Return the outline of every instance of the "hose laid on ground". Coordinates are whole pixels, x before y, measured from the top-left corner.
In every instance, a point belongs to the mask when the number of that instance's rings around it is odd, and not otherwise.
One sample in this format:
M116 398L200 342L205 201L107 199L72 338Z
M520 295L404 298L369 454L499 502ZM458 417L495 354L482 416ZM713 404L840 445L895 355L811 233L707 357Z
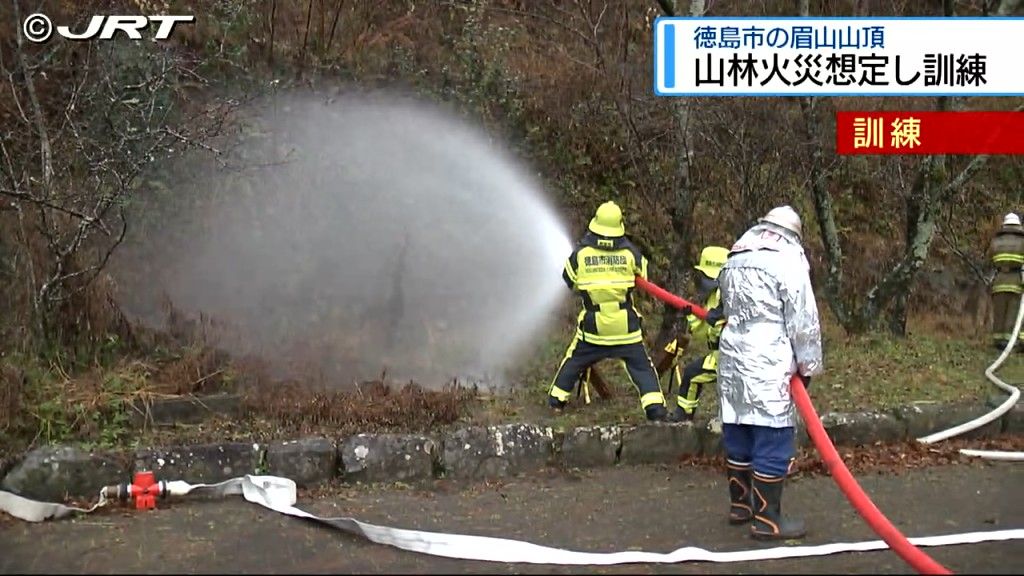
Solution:
M1010 397L998 407L983 416L951 428L917 439L919 443L930 444L957 436L985 425L1001 417L1014 407L1020 397L1020 390L996 377L995 372L1010 355L1018 339L1024 317L1024 295L1022 293L1014 328L1007 344L1000 355L985 371L986 378L1003 390L1010 393ZM966 455L990 459L1013 461L1024 461L1024 452L1004 452L961 449L961 453Z
M514 563L573 565L607 565L633 563L676 563L689 561L736 562L826 555L843 552L878 550L890 547L920 573L947 574L951 573L914 546L931 546L1024 539L1024 529L1017 529L949 535L908 540L888 521L866 496L840 458L822 425L799 378L795 375L791 384L796 403L808 427L808 432L837 483L854 507L884 540L811 546L786 546L729 552L716 552L694 547L683 547L667 554L636 551L605 553L588 553L541 546L526 542L499 538L402 529L375 525L344 517L324 518L313 515L295 507L297 500L295 483L287 478L247 475L215 484L192 485L182 481L159 482L156 486L160 494L183 496L196 492L217 496L241 495L247 500L283 514L308 519L366 538L370 541L420 553L459 559ZM97 504L87 509L70 507L61 504L37 502L8 492L0 491L0 510L18 518L35 522L64 517L77 513L89 513L108 503L111 496L104 488ZM639 286L675 306L686 307L690 303L638 278ZM693 312L702 318L707 313L701 307L693 306ZM118 497L132 493L115 486Z
M924 574L951 574L951 572L915 546L888 520L869 498L846 467L825 430L798 375L794 374L791 380L791 390L797 407L805 423L809 435L836 483L853 506L875 532L902 558L918 572ZM637 286L663 301L677 308L691 307L694 314L703 319L706 315L706 311L640 277L636 277Z
M969 456L979 457L985 459L1007 461L1022 461L1024 458L1021 452L993 451L970 449L961 449L960 453Z
M30 522L41 522L47 520L64 518L77 513L86 514L93 512L109 503L104 492L100 491L100 496L96 504L88 508L80 508L57 503L50 503L34 501L6 491L0 490L0 510L14 517Z
M497 562L560 565L612 565L638 563L656 563L709 562L724 563L822 556L839 553L883 550L888 547L884 541L868 541L807 546L784 546L724 552L719 552L688 546L666 553L635 551L611 552L581 552L538 545L527 542L502 538L411 530L371 524L345 517L323 518L296 508L296 484L291 480L283 477L246 475L215 484L192 484L182 481L168 481L160 483L167 495L179 497L193 494L219 497L242 495L246 500L282 514L309 520L368 539L373 542L423 554L459 559ZM0 490L0 510L22 519L35 522L64 517L77 512L87 513L110 501L106 493L101 493L101 503L90 509L77 509L60 504L37 502ZM921 546L938 546L1024 539L1024 529L1007 530L944 535L913 539L915 544Z
M831 475L851 504L877 534L902 558L918 572L922 574L951 574L953 573L913 545L884 515L875 505L859 485L845 465L827 434L815 410L801 379L795 374L791 381L791 391L797 406L806 425L809 436L821 455Z

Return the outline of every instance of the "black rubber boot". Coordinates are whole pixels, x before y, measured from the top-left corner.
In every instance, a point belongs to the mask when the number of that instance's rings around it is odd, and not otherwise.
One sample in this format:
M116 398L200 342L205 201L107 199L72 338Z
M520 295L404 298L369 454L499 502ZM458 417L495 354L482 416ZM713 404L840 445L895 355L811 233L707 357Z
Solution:
M645 410L647 420L652 421L666 421L668 416L667 408L662 404L654 404L649 406Z
M559 400L559 399L552 395L548 396L548 403L550 408L557 412L563 411L567 404L567 402Z
M753 519L753 510L751 502L751 482L752 470L750 464L739 464L727 460L727 474L730 497L729 523L735 525L743 524L749 522Z
M781 515L781 500L783 489L784 477L770 477L755 473L752 476L752 500L754 511L754 516L751 531L753 538L761 540L782 540L803 538L806 534L805 526L803 520L786 518Z
M674 411L670 418L670 421L675 422L693 422L695 414L693 412L687 413L681 406L676 406Z

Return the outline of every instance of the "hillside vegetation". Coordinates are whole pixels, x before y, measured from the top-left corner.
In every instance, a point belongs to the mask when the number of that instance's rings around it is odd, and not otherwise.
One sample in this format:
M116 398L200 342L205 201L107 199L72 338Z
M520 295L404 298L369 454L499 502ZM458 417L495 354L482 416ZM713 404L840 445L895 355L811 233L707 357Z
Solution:
M803 215L807 250L829 336L828 353L836 370L817 386L872 404L878 398L960 396L972 389L992 351L987 345L986 247L1004 212L1022 210L1024 162L1014 157L839 156L835 152L835 110L1015 109L1022 99L848 98L658 98L651 91L651 24L668 9L684 15L701 2L591 0L366 2L344 0L44 1L40 10L57 22L82 24L93 13L196 14L197 22L179 27L168 42L20 42L16 27L35 7L18 0L0 5L0 195L0 342L5 355L0 432L27 441L75 436L116 443L125 434L124 399L270 383L258 357L227 358L208 347L202 331L217 318L182 318L168 301L160 330L136 325L122 312L117 283L107 267L130 229L147 223L131 211L142 196L173 183L176 171L196 157L232 170L231 144L250 101L299 88L328 96L340 90L386 89L446 103L504 143L537 172L574 235L581 233L597 205L611 198L624 207L629 232L651 257L653 281L686 296L690 270L702 245L727 244L770 207L789 202ZM755 2L707 2L708 15L865 15L866 2L760 0ZM1016 10L1017 3L908 1L870 4L870 15L982 15L984 10ZM521 388L534 396L556 367L573 313L566 309L563 322L522 369ZM649 341L663 341L679 319L646 301ZM203 205L202 191L191 187L182 204ZM823 198L832 224L822 234ZM133 272L143 279L150 273L141 261Z

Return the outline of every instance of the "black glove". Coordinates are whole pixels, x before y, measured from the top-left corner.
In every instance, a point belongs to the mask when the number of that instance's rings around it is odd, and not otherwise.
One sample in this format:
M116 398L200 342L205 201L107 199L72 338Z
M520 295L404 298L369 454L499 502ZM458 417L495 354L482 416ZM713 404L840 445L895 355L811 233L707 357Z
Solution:
M801 379L803 383L805 390L809 390L811 383L811 376L807 376L801 375Z
M717 307L708 311L705 320L706 323L711 326L715 326L719 322L725 319L725 317L722 311L721 307Z

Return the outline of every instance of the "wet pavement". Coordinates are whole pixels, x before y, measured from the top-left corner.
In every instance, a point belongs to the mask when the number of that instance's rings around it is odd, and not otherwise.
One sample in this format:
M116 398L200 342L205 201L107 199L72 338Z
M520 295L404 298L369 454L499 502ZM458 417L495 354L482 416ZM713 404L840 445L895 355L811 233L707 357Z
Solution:
M34 525L0 517L0 573L595 573L913 573L893 551L850 553L824 557L727 564L699 563L597 567L491 563L432 557L375 544L314 523L275 513L235 497L216 501L189 500L167 503L162 510L141 513L114 508L76 519ZM686 544L721 551L768 547L747 537L747 527L732 527L725 522L725 483L717 470L683 465L611 468L584 472L548 471L501 482L462 484L441 480L426 486L341 487L301 497L297 507L324 516L351 516L363 521L398 527L503 537L574 550L601 552L632 550L667 552ZM969 465L935 467L894 474L862 474L857 478L882 511L909 537L1024 527L1024 468L1020 464L979 462ZM786 488L783 509L806 518L809 532L805 545L877 539L827 476L797 478ZM924 549L936 559L957 573L1020 573L1024 565L1024 540Z

